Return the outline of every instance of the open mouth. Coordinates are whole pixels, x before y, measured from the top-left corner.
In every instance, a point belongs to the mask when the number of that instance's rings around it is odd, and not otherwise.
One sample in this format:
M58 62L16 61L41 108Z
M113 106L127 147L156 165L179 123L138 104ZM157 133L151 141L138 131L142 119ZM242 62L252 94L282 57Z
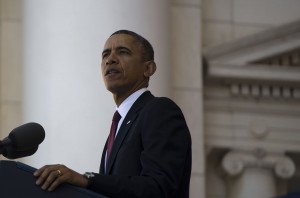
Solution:
M115 74L120 73L118 70L114 69L108 69L105 74L105 76Z

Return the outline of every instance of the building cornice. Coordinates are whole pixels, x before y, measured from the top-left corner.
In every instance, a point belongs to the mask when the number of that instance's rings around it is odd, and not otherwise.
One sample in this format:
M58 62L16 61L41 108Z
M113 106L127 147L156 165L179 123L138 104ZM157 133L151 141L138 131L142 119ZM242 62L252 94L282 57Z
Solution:
M255 61L263 58L272 56L275 54L280 54L292 50L296 49L300 47L300 21L296 21L291 23L272 28L258 33L223 44L212 48L208 48L204 50L204 56L207 62L212 62L216 61L219 62L223 62L237 64L243 64Z

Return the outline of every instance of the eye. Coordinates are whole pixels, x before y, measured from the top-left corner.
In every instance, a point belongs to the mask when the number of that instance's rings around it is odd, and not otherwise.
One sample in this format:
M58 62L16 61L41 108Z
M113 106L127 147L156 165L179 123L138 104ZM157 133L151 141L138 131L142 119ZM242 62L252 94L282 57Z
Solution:
M106 58L108 55L108 54L109 53L105 52L103 53L102 54L102 59Z
M127 55L131 54L131 50L126 47L122 46L121 46L117 48L117 54L122 55Z
M118 53L123 54L128 54L130 53L126 50L120 50L120 52Z

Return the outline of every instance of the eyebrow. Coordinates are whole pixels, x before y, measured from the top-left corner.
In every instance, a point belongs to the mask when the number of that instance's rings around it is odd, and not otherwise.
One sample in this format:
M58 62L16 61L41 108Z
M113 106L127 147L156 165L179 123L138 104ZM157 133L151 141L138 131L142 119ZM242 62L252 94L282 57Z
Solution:
M128 48L124 46L117 46L116 49L116 51L124 50L124 49L130 52L133 51ZM111 48L106 48L108 49L104 49L102 53L102 56L104 53L108 53L111 52Z

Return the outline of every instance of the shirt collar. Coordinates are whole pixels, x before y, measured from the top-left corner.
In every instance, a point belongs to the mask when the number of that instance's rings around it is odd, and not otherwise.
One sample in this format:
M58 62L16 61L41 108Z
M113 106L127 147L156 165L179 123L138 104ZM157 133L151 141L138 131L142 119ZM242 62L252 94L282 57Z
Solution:
M116 109L122 117L123 118L125 118L126 115L133 104L146 90L147 92L147 89L145 88L143 88L133 93L123 101L119 107L116 107Z

